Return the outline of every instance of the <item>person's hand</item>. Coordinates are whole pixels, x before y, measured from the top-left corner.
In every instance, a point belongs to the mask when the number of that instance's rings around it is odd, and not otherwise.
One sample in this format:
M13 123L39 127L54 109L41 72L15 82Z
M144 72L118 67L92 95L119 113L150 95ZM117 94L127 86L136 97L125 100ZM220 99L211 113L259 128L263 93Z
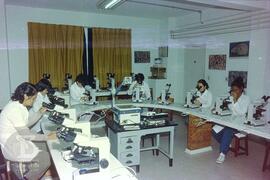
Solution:
M84 101L88 101L90 99L86 96L80 98L82 99L80 100Z
M48 139L49 140L53 140L57 139L56 132L52 132L47 135Z
M200 106L201 104L199 100L197 98L194 102L195 105Z
M43 107L42 106L39 110L40 113L43 114L48 110L47 108Z

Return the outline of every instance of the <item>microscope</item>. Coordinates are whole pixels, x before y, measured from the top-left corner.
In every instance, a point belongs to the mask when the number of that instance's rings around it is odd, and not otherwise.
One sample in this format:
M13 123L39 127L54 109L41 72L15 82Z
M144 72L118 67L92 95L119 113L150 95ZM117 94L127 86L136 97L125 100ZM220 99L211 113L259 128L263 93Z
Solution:
M70 73L66 73L65 76L64 82L64 86L63 91L66 92L64 91L69 91L69 89L72 84L72 75Z
M146 99L144 91L142 86L138 84L133 88L132 98L132 102L139 103L141 103L145 101Z
M106 137L91 138L83 133L75 133L76 135L70 148L62 152L62 156L66 161L71 162L72 166L79 169L73 175L73 179L79 180L90 179L100 179L109 180L110 178L109 174L110 166L110 143L108 138Z
M167 89L162 90L161 95L162 96L158 97L158 103L161 104L165 104L167 105L172 103L172 99L171 101L172 98L170 97L171 93L170 92L171 84L166 84Z
M95 89L96 92L100 91L100 83L99 79L95 76L97 75L94 76L93 89Z
M48 79L50 82L50 74L48 73L43 73L42 78L44 79Z
M61 106L62 108L61 109L67 108L68 106L69 105L65 104L65 99L60 97L58 97L54 95L48 94L48 97L51 103L52 104L56 106Z
M229 97L231 96L218 96L216 100L214 110L213 108L212 113L217 115L224 116L231 115L232 113L230 109L229 108L229 104L233 103L232 102L231 98Z
M267 120L265 116L265 112L267 111L266 106L268 105L268 101L270 97L270 96L264 96L259 100L255 101L249 105L248 110L247 121L244 123L246 124L254 126L262 126L266 124L267 122Z
M194 104L195 100L200 96L197 95L198 91L197 91L191 90L193 91L187 92L186 99L186 105L185 103L184 107L189 108L199 108L199 106Z

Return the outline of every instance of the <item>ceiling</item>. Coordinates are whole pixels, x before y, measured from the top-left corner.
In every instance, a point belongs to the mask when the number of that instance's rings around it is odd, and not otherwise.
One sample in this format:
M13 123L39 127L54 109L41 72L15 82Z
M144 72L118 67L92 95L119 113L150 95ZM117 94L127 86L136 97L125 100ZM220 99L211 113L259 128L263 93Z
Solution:
M166 0L128 0L122 4L118 7L112 10L103 10L97 9L96 4L99 0L5 0L6 5L13 5L30 7L39 8L44 8L76 11L83 12L87 12L107 14L127 16L142 17L159 19L164 18L180 16L186 15L192 13L214 8L223 9L248 10L252 10L258 8L253 6L246 6L247 3L241 4L234 4L230 2L223 2L227 0L223 0ZM261 0L243 0L246 1L263 1Z

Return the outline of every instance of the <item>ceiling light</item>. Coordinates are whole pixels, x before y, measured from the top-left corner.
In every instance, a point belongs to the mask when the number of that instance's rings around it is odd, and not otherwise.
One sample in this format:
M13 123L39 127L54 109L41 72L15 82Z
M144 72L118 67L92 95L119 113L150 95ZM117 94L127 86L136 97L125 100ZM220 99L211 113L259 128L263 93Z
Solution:
M97 7L100 9L112 9L118 6L127 0L102 0L97 3Z

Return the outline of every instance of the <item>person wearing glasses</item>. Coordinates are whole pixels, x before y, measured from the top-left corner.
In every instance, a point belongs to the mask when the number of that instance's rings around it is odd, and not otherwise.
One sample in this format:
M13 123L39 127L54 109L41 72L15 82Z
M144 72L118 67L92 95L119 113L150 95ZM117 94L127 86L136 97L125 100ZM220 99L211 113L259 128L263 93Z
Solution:
M244 86L243 79L240 77L234 80L231 85L230 98L230 103L228 106L231 111L233 116L245 116L248 110L248 107L250 103L250 99L249 98L244 92ZM226 154L228 153L234 134L237 133L237 130L232 128L215 125L213 128L212 132L213 136L217 141L220 145L220 152L219 156L216 161L216 163L222 164L225 160Z
M208 84L204 79L200 79L199 81L198 79L197 85L196 87L198 91L197 90L196 96L197 94L197 97L194 102L194 104L202 107L203 108L210 108L212 104L212 93L207 89L209 89L209 85Z

